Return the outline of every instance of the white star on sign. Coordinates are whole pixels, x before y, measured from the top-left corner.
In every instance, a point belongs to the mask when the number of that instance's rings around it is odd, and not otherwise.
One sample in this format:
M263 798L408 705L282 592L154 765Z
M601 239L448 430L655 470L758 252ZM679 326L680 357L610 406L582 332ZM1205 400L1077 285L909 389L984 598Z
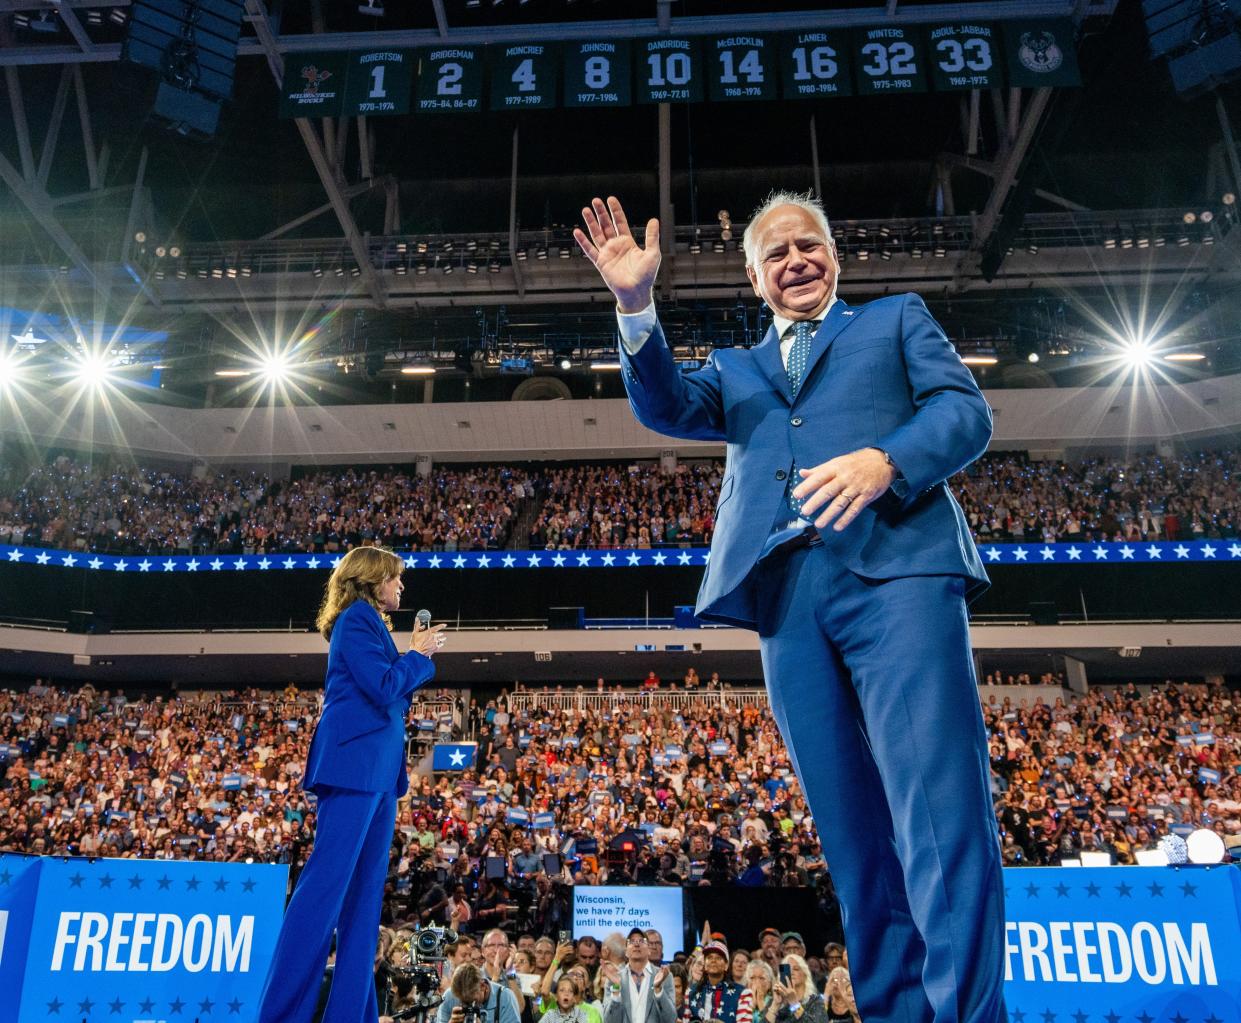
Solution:
M479 557L477 563L477 567L489 568L491 561L491 559L489 555L484 554Z
M1123 560L1133 560L1134 550L1126 544L1126 545L1119 549Z
M1161 559L1162 550L1153 544L1147 547L1147 551L1148 557L1153 560Z
M1074 546L1068 549L1068 552L1070 560L1080 560L1081 551Z
M245 563L244 558L239 557L234 563L235 569L240 570L245 569Z
M611 553L606 553L601 560L604 566L610 567L614 564L615 558Z
M508 568L512 568L516 560L513 555L505 555L502 560L503 567Z
M653 557L654 564L662 566L666 560L666 555L662 552L657 552Z
M433 555L429 560L429 566L432 568L437 568L441 565L441 560L438 555Z
M1050 561L1054 559L1055 550L1046 545L1045 547L1041 549L1040 553L1045 561Z
M540 567L540 558L538 554L531 554L528 560L528 567Z
M268 558L264 557L258 563L261 570L267 570L270 566L271 562Z
M1017 561L1025 561L1028 553L1024 547L1017 547L1014 552Z
M415 555L412 553L406 557L405 561L406 567L411 568L417 567L417 560Z
M209 563L212 571L220 571L223 566L223 561L217 557Z
M555 567L563 567L566 560L562 554L557 553L553 558L552 562Z
M342 560L340 556L338 556L332 559L332 567L335 568L339 565L341 560Z
M9 560L12 562L16 562L20 561L24 554L19 550L14 549L8 553Z
M1001 552L997 549L993 547L987 549L986 552L989 561L994 562L999 561L1001 554Z
M1228 547L1229 554L1233 558L1241 557L1241 546L1235 543Z
M1096 548L1092 552L1097 560L1106 560L1108 552L1101 544L1096 546Z
M313 557L307 561L307 567L313 569L317 569L319 564L319 560L317 557ZM408 566L412 568L412 565Z
M186 565L187 570L191 572L196 572L199 566L199 562L195 559L191 559Z
M147 559L144 558L143 561L138 563L139 570L142 572L149 572L152 563Z
M35 560L41 565L46 565L51 558L51 556L45 552L36 555Z
M62 565L66 567L72 567L77 561L76 557L70 554L61 559L62 561Z
M1215 556L1216 548L1209 544L1204 544L1201 548L1201 553L1207 558L1214 558Z
M684 565L689 565L691 562L691 556L688 551L683 551L678 557L679 564Z
M175 562L170 558L163 563L163 567L165 572L170 572L174 570L175 566Z
M711 554L711 550L709 549L703 554L703 561L704 565L710 562Z
M292 569L296 563L292 557L288 557L282 562L284 569Z
M454 749L451 753L449 757L450 764L453 766L462 766L465 762L466 758L464 752L459 749Z
M128 563L122 559L116 562L114 566L117 571L124 571L128 567Z
M590 564L590 558L588 554L583 553L578 556L577 560L580 567L588 567Z
M1190 550L1182 544L1180 544L1173 549L1179 559L1187 558Z
M466 560L463 556L457 555L453 560L454 567L459 569L465 567Z
M87 563L90 568L94 570L99 569L102 564L102 560L97 557L96 558L90 559Z
M627 556L627 560L630 566L638 566L640 559L636 552L632 552Z

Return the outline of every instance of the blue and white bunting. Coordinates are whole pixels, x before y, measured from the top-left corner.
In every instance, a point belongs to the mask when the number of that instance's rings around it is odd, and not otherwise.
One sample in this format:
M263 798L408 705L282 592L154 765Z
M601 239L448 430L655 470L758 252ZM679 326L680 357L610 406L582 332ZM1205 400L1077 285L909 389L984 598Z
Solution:
M278 572L305 570L329 571L341 559L336 555L301 553L275 555L165 556L153 559L139 555L79 554L36 547L0 545L0 563L128 574L193 572L201 574L252 571ZM1241 539L1139 542L980 543L979 553L985 565L1034 565L1241 562ZM449 571L525 569L566 570L585 568L665 568L704 567L709 561L709 548L685 548L546 551L399 552L408 569Z

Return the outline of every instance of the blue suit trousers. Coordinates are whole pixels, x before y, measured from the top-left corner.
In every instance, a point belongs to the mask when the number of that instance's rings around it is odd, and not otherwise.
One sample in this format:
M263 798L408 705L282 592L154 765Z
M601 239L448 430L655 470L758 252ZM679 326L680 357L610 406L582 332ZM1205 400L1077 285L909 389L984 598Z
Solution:
M379 1019L373 970L383 896L396 815L396 798L394 792L366 792L320 786L318 790L317 824L314 847L289 902L265 986L258 1017L259 1023L310 1023L315 1009L334 930L337 934L335 970L322 1023L375 1023Z
M1003 998L1003 888L996 822L990 794L987 743L970 651L963 577L915 576L876 581L853 575L821 544L769 556L759 564L758 629L771 705L817 826L842 909L852 977L860 1016L868 1023L1004 1023Z

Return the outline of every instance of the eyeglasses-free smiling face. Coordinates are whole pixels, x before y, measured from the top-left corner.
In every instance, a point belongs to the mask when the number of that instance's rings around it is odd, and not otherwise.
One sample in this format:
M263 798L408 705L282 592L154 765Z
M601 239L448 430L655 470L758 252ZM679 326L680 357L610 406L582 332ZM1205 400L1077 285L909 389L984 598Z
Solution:
M774 314L793 320L813 318L823 311L834 293L840 268L834 245L826 236L820 223L803 207L783 204L766 213L755 230L755 266L747 266L746 271L756 294L766 302Z

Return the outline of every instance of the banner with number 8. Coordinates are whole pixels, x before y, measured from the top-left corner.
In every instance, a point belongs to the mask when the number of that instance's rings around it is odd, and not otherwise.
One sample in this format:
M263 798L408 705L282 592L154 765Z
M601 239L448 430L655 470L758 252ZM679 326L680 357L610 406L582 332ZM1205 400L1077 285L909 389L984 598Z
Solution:
M632 102L630 48L628 40L575 42L565 44L562 57L564 90L563 105L567 107L594 107L627 106Z

